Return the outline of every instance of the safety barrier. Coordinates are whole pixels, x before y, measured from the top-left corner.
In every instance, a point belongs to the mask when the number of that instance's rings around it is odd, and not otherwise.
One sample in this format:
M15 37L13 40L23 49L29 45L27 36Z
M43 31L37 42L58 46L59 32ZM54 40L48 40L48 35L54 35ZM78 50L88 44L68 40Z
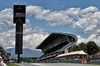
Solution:
M81 63L81 60L52 60L50 61L48 62L50 63Z
M100 64L100 60L91 60L88 62L95 64Z
M72 60L68 59L70 60L52 60L46 61L42 61L42 63L46 63L44 62L49 63L82 63L80 64L92 63L100 64L100 60L88 60L90 61L84 60Z

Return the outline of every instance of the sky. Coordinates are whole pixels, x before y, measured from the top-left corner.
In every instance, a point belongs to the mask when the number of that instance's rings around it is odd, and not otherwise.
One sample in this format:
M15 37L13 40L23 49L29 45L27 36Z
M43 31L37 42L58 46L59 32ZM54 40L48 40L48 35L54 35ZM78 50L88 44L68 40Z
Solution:
M100 45L100 10L100 0L0 0L0 46L1 44L4 48L5 49L11 48L15 48L15 30L16 24L13 23L13 5L26 5L26 24L24 24L23 29L24 27L23 34L23 48L27 48L35 50L36 46L37 46L48 36L53 32L68 33L70 33L76 35L78 39L77 44L81 43L82 42L87 43L88 41L92 41L96 42L99 47Z

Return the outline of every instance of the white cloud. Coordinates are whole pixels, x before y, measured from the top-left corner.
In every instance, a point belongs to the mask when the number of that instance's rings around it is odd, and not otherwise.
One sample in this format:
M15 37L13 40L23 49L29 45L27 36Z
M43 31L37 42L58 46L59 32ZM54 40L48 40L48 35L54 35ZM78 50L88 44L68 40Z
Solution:
M76 8L70 8L66 10L56 11L53 12L50 10L43 9L42 7L38 6L33 6L31 5L27 7L27 14L33 15L38 19L44 20L51 26L56 26L69 25L73 26L75 28L81 28L85 30L85 31L90 29L90 27L92 25L96 25L91 27L91 28L95 27L99 20L99 13L100 15L99 10L97 7L91 6L84 9ZM89 28L86 27L88 27L89 25Z
M42 31L41 28L38 27L38 28L34 28L34 30L30 30L30 29L29 30L27 29L28 31L26 31L26 32L24 31L24 33L25 35L23 36L23 46L25 48L35 49L36 46L39 45L49 35ZM4 48L7 49L7 48L12 47L14 48L15 47L15 29L9 30L8 31L0 32L0 45L2 45ZM39 33L35 30L40 29L38 31L40 31L41 33ZM27 32L29 32L28 34ZM26 33L27 33L27 34Z
M81 36L77 36L78 38L78 43L83 42L94 41L100 46L99 40L100 38L100 22L99 24L100 18L100 12L98 8L96 7L91 6L84 9L78 8L70 8L66 10L56 11L54 11L54 12L48 9L48 10L41 8L43 7L38 6L34 6L30 5L31 6L27 6L27 14L32 15L34 15L36 19L44 20L46 21L48 25L53 26L61 26L65 25L68 26L72 26L74 28L79 28L83 29L84 33L87 33L91 35L86 39L82 38ZM12 15L13 10L9 8L8 9L2 10L0 13L0 41L1 42L0 45L4 45L2 46L6 48L12 47L15 47L15 24L13 24L13 13ZM49 34L45 33L44 29L43 29L39 27L35 27L34 30L31 26L30 21L29 19L26 19L26 24L24 24L24 37L23 41L24 39L23 45L24 43L24 48L26 48L35 49L35 48L41 41L45 39L48 35Z
M33 15L38 19L44 20L49 24L47 25L54 26L64 26L62 25L70 26L74 28L81 28L84 32L85 33L90 35L87 39L81 38L83 37L78 36L79 40L78 42L86 42L91 40L97 42L98 44L99 45L100 45L99 41L100 33L100 22L99 24L100 18L100 12L98 8L93 6L88 7L84 9L78 8L70 8L66 10L54 11L43 9L42 7L38 6L31 6L33 5L27 7L27 14L29 14Z
M13 21L13 14L12 16L13 10L9 8L7 9L6 7L6 9L1 11L0 14L0 25L3 29L4 27L4 25L7 30L10 29L14 28Z
M81 12L84 13L94 12L98 11L98 8L94 7L95 6L91 6L87 8L82 10Z
M24 43L24 48L26 48L35 49L36 47L37 46L49 35L43 31L45 30L39 27L35 27L32 31L32 29L28 29L24 30L24 34L25 34L23 38L23 43L24 41L23 45Z
M95 15L94 14L99 11L98 8L94 7L95 6L91 6L89 7L84 9L76 8L70 8L66 10L56 11L52 12L52 11L48 9L48 10L41 8L43 7L37 6L33 6L31 5L27 7L27 12L26 10L27 14L34 15L35 17L36 18L41 20L45 20L48 24L48 25L53 26L58 26L69 25L74 23L76 25L73 25L74 28L79 27L81 27L82 29L81 23L82 25L84 24L82 23L84 22L90 21L88 23L92 22L90 20L92 19L88 17L92 16L93 19L93 14L95 18ZM85 27L89 24L86 25L85 23ZM83 21L81 22L79 21Z
M41 8L43 7L35 6L29 5L31 6L27 6L26 11L28 14L33 15L34 14L36 18L41 19L45 19L47 14L51 13L50 12L50 10L46 10Z
M35 34L31 34L24 36L24 48L26 48L35 49L37 45L39 45L43 40L44 39L49 35L47 34L43 34L33 33Z
M72 19L73 21L73 17L77 18L75 17L76 13L79 13L75 10L80 10L78 9L73 9L75 8L71 9L74 13L69 12L71 13L69 14L68 12L70 11L65 10L67 11L60 10L62 11L55 11L53 12L49 10L43 9L42 7L36 6L31 6L33 5L29 6L28 6L26 11L27 13L28 14L36 16L34 17L41 20L46 20L44 21L49 22L47 23L51 26L57 26L69 24L73 22ZM74 12L75 11L77 12Z
M97 37L96 34L94 34L90 35L87 39L80 37L82 36L76 36L78 37L78 41L77 44L81 43L82 42L87 43L89 41L94 41L99 47L100 45L100 40L99 42L100 36Z

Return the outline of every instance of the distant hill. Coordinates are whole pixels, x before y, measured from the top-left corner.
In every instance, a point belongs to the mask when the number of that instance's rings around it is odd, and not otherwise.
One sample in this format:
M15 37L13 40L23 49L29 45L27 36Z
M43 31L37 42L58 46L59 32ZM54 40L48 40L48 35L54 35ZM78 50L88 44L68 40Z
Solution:
M39 57L44 54L40 51L33 50L29 49L23 49L23 54L21 54L21 57ZM15 54L15 48L9 48L11 49L6 49L7 53L11 53L11 57L9 58L17 58L17 54Z

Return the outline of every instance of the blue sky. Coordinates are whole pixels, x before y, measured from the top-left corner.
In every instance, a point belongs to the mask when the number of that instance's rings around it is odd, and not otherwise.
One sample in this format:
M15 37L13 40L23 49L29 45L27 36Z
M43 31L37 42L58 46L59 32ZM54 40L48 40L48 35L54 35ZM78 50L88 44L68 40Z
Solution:
M31 47L31 49L33 49L33 46L35 47L34 48L46 38L50 33L55 32L60 32L69 33L73 34L77 36L79 40L78 39L78 43L82 42L95 41L100 47L99 40L100 36L99 35L100 30L99 29L99 15L98 15L100 11L100 4L99 6L100 1L98 0L0 0L0 20L0 25L2 25L1 28L1 33L0 33L2 41L1 39L0 42L3 43L4 43L4 47L11 48L13 48L15 44L14 38L15 36L15 34L13 34L15 30L15 25L14 25L12 20L13 14L13 5L26 5L27 9L27 13L26 18L27 16L26 25L24 25L24 34L25 32L24 41L24 48L28 48ZM12 44L8 44L7 46L7 42ZM34 44L32 47L30 46L33 44L34 42ZM8 38L12 38L8 40L7 40ZM2 36L5 34L5 37ZM28 43L29 45L29 46L27 45ZM32 33L33 31L33 35ZM7 36L6 34L7 32ZM94 31L95 30L97 31ZM32 34L29 34L30 33Z
M9 8L13 7L11 6L16 4L21 5L34 5L41 6L46 9L48 9L59 10L68 8L73 7L78 7L85 8L89 6L95 6L100 8L99 3L100 1L98 0L91 0L93 1L89 0L15 0L17 1L13 0L5 0L7 1L0 0L0 4L2 5L0 8L2 9L11 7ZM63 8L61 7L64 6ZM3 6L3 7L2 8L2 6Z

